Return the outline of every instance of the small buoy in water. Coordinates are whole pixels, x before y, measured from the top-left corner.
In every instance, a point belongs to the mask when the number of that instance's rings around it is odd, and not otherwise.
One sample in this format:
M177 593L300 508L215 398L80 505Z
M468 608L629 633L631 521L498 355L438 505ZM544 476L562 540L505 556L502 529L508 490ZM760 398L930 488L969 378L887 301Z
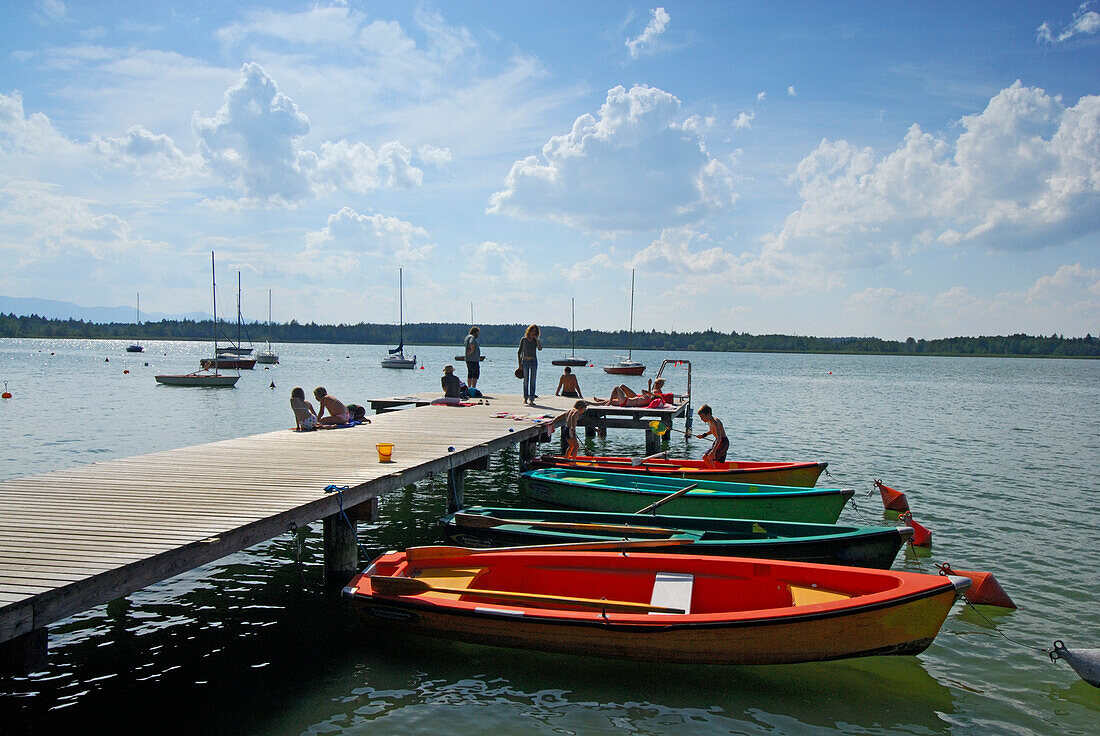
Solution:
M145 367L148 367L150 363L146 362L144 364Z
M421 370L424 370L425 367L422 364L420 367Z
M50 354L51 356L55 355L55 353L51 351Z
M105 361L103 362L109 362L109 358L105 358ZM52 356L52 353L51 354Z
M940 569L940 574L948 576L955 575L969 578L972 582L971 587L962 593L971 604L993 605L1017 610L1017 607L992 574L988 572L957 570L952 568L948 562L936 566Z
M1058 659L1064 659L1078 675L1083 680L1093 686L1100 688L1100 649L1068 649L1061 640L1056 640L1049 654L1052 662Z
M880 492L884 509L888 511L907 512L910 510L905 494L901 492L884 485L881 480L876 479L873 484Z
M8 390L8 383L6 380L4 383L4 390L2 394L0 394L0 398L7 399L12 399L12 394Z
M128 374L131 372L127 369L126 368L123 372L123 374Z
M915 521L912 517L912 513L908 511L900 515L899 519L914 530L914 535L911 544L916 547L931 549L932 545L932 532L927 528Z
M270 388L272 389L276 388L275 382L273 380L270 384Z
M829 370L828 375L833 375L833 373L834 372L830 371Z

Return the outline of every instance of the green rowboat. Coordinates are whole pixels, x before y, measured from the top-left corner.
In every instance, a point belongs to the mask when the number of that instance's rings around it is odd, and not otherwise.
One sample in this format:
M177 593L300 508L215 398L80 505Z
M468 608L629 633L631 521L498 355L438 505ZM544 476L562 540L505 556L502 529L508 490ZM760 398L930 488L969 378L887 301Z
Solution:
M906 526L857 526L774 521L629 514L583 511L473 506L443 517L440 521L449 542L468 547L490 547L595 542L619 540L691 539L694 543L680 547L661 548L663 552L765 558L886 569L890 568L902 544L913 536L913 530Z
M687 487L692 490L660 506L662 513L686 516L779 520L829 524L835 523L845 504L854 494L852 489L802 488L655 477L570 469L540 469L521 474L520 485L529 497L546 503L578 509L630 513L638 512L651 504Z

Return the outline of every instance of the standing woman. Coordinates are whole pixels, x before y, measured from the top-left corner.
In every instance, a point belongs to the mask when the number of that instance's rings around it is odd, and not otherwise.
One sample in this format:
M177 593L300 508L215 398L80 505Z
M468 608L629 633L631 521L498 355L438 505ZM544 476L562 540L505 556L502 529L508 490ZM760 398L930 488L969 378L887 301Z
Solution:
M536 398L535 389L537 370L537 351L542 350L539 328L535 325L530 325L527 329L525 335L520 341L518 351L519 366L522 371L524 403L533 405Z

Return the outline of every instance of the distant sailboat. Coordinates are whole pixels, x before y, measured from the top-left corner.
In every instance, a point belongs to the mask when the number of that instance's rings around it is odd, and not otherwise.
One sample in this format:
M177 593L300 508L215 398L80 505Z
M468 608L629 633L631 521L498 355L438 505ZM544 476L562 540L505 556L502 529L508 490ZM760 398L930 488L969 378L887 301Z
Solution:
M257 361L247 357L254 349L250 346L246 348L242 347L241 333L242 329L241 294L241 275L238 271L237 316L237 342L229 347L218 347L215 334L215 358L203 358L199 363L202 369L218 368L244 370L253 369Z
M388 351L388 355L382 358L381 363L382 367L404 369L414 369L416 366L417 358L415 355L410 358L405 356L403 352L404 347L403 340L403 271L399 267L399 345L395 348Z
M634 271L632 270L630 311L630 326L628 334L628 356L620 356L619 362L608 366L604 366L603 370L609 374L638 376L643 374L646 368L644 364L632 360L633 307L634 303Z
M144 351L144 347L139 343L133 343L126 348L126 351L132 353L141 353ZM140 330L140 295L138 292L137 296L136 313L135 324L139 332Z
M584 358L578 358L575 354L575 307L574 300L571 296L571 355L551 361L552 365L559 366L571 366L578 367L587 365L588 361Z
M269 306L268 335L266 345L264 350L259 352L257 356L257 362L263 364L279 364L279 355L272 349L270 340L271 334L271 291L269 288Z
M178 386L209 387L233 387L239 379L240 375L222 375L218 372L216 362L211 373L204 371L185 374L162 374L154 376L157 382L165 385ZM217 356L217 335L216 286L214 264L214 255L212 251L211 257L213 303L213 318L212 322L213 336L213 347Z

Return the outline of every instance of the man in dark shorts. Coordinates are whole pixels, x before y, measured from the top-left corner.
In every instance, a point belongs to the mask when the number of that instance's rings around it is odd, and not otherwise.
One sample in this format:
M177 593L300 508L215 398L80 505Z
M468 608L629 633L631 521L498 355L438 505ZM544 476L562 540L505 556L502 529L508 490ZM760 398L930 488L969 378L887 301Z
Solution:
M565 397L580 398L582 396L578 381L575 375L573 375L570 367L565 367L562 375L559 380L559 383L555 395L560 395Z
M465 339L464 344L465 355L464 356L467 368L467 386L474 389L480 376L480 363L481 357L478 339L480 329L476 326L471 327L468 335Z

